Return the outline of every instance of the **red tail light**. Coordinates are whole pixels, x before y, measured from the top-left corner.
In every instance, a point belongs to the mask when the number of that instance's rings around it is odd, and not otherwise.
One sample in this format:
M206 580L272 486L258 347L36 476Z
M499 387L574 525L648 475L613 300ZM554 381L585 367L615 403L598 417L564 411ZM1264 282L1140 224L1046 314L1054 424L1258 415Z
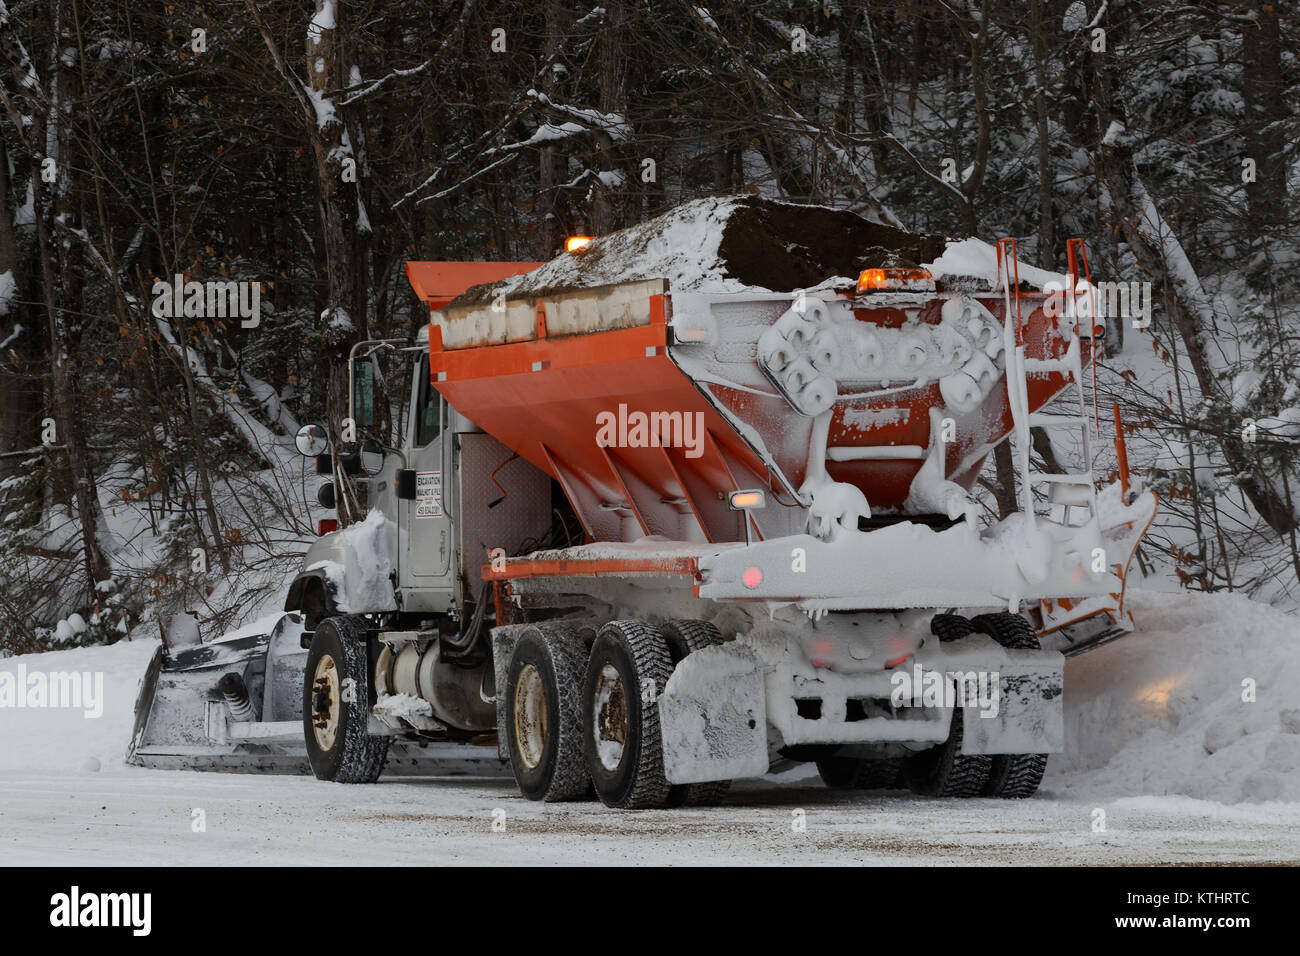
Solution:
M320 519L318 522L318 536L323 536L327 534L338 530L339 524L337 519Z

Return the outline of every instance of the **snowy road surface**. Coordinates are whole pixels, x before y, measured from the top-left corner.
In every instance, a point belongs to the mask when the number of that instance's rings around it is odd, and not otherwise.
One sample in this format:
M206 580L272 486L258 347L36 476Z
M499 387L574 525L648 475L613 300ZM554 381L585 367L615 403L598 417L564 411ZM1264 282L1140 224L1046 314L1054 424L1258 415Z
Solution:
M1300 806L1293 804L1227 806L1183 797L1139 797L1092 803L1045 794L1031 801L929 800L906 795L846 795L825 790L815 778L739 785L723 806L706 809L616 813L593 803L542 806L520 798L510 780L429 779L384 781L374 786L345 786L311 779L126 769L106 774L0 771L0 858L13 865L555 864L663 864L896 863L1131 864L1216 862L1294 862L1300 859ZM1096 809L1105 810L1105 832L1093 832ZM805 811L806 831L794 832L795 809ZM493 830L494 809L504 811L505 832ZM206 832L193 832L196 809L205 814Z
M643 812L612 812L596 804L538 805L522 799L511 780L385 778L376 786L333 785L306 778L141 770L124 766L137 692L155 644L144 640L0 660L0 672L83 671L104 677L93 709L0 707L0 860L13 864L604 863L1091 863L1300 862L1300 663L1294 617L1237 596L1138 592L1131 596L1139 632L1066 663L1066 750L1052 757L1040 796L1028 801L930 800L906 795L847 794L825 790L809 765L770 780L738 784L721 808ZM504 831L493 831L493 810L504 811ZM195 810L204 811L205 832L192 829ZM795 810L804 810L805 832L794 832Z

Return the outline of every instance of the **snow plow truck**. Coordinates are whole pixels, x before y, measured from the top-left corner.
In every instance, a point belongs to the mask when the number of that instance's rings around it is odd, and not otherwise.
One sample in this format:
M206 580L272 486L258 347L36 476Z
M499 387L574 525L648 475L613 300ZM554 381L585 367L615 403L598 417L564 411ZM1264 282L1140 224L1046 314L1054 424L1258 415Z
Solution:
M1097 416L1084 376L1103 346L1104 326L1093 318L1081 243L1069 244L1070 272L1058 282L1026 280L1011 241L950 243L928 261L873 252L859 273L793 292L712 287L627 266L628 280L591 284L618 266L617 233L546 263L408 262L407 277L430 316L414 340L358 342L349 363L351 445L322 425L304 426L297 445L327 479L321 502L354 509L354 521L311 544L276 628L158 654L142 693L131 760L148 766L311 771L321 780L373 783L385 772L505 771L531 800L598 799L612 808L713 804L734 780L811 760L831 788L902 788L937 797L1030 797L1052 752L1063 749L1063 660L1133 629L1123 598L1129 563L1156 510L1155 496L1121 479L1100 489L1090 469ZM1021 508L981 531L971 490L992 450L1010 440ZM412 366L402 440L392 445L365 436L383 414L382 356ZM1031 428L1067 435L1080 466L1045 472L1031 455Z

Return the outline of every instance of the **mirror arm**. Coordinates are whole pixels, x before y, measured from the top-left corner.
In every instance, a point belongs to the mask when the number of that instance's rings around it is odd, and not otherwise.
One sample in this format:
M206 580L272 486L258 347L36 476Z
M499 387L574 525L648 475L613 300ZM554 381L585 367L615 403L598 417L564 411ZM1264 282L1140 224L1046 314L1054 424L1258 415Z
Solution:
M400 449L384 445L383 444L384 451L394 453L399 459L404 470L408 468L407 460L405 455Z
M407 338L391 338L393 339L365 340L355 343L350 349L347 362L348 382L348 416L355 421L355 410L353 406L354 394L353 364L358 355L358 350L370 346L371 350L361 357L368 357L383 348L394 348L407 342Z

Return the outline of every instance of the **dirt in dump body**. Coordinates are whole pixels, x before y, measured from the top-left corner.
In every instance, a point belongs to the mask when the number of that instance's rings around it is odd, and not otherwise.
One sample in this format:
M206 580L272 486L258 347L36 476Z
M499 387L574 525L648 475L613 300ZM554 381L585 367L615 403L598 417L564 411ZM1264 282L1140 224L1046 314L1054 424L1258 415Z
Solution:
M856 279L863 269L890 266L912 267L938 258L944 251L947 239L938 235L915 234L890 226L871 222L851 212L815 206L800 206L754 198L739 206L728 219L718 254L727 274L745 284L785 292L813 287L831 278L844 276Z
M869 221L852 212L817 206L802 206L754 197L726 198L731 205L717 253L722 272L745 285L784 293L810 288L836 277L856 278L863 269L891 266L909 267L932 261L943 253L947 240L941 235L919 234ZM510 298L541 298L579 289L635 279L658 278L652 260L652 242L664 231L664 220L676 213L671 211L665 215L602 237L576 258L561 282L549 265L511 283ZM479 305L492 299L496 283L471 287L451 302L450 307Z

